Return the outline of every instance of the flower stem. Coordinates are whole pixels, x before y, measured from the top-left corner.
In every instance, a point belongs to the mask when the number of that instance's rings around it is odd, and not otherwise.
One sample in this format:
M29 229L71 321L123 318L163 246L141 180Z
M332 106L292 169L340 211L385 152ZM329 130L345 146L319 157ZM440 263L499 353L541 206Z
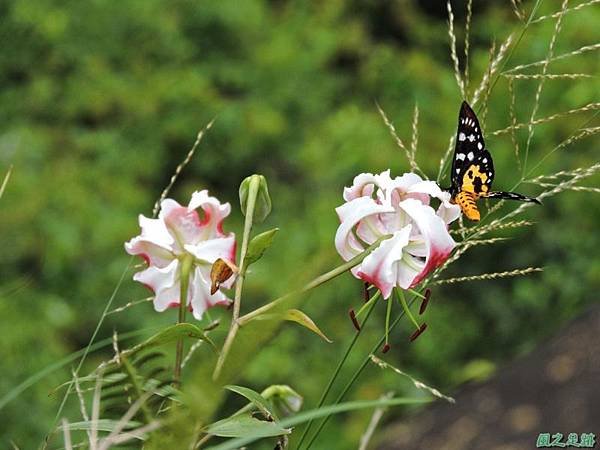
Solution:
M178 323L184 323L186 313L189 282L193 260L192 255L185 255L181 261L180 284L180 291ZM174 386L177 387L180 385L181 373L181 368L183 353L184 340L182 336L177 342L175 367L174 370Z
M219 355L213 374L213 381L219 377L226 359L230 351L240 325L238 321L240 313L242 291L245 274L247 269L245 261L247 251L251 232L253 224L254 211L257 197L260 185L260 178L254 175L250 181L248 193L247 205L245 213L245 219L240 258L239 271L236 282L235 289L232 320L229 331L222 349Z
M410 311L405 298L404 293L402 289L395 289L398 296L399 301L404 311L418 330L420 329L420 326Z
M370 305L365 318L361 324L359 329L354 335L344 354L335 369L322 395L316 408L320 408L324 403L326 398L339 374L346 360L354 346L372 311L375 304L375 300L380 296L380 290L373 297L369 303ZM299 450L312 425L313 421L312 418L306 426L296 447Z
M269 311L284 302L297 295L301 294L317 287L344 273L361 263L373 250L379 246L382 241L391 237L391 235L385 235L371 245L361 253L345 263L315 278L300 289L286 294L247 314L239 318L239 325L242 326L255 318Z
M389 345L389 330L391 311L393 302L393 298L388 298L387 303L386 315L385 320L385 346Z
M361 364L352 376L332 405L339 404L351 388L370 361L370 356L378 350L384 342L385 338L384 334L373 347L371 351L366 356ZM330 414L323 419L315 433L307 445L306 450L310 449L310 448L329 419ZM404 315L406 311L402 311L389 327L389 331L392 331L400 321ZM412 305L417 298L412 298L409 305ZM300 450L300 444L295 449Z

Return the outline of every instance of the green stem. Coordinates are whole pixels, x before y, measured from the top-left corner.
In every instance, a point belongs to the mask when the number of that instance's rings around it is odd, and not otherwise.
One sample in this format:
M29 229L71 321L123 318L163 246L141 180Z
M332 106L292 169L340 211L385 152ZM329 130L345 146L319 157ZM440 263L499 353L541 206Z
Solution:
M373 302L368 310L365 318L361 324L360 329L354 335L344 354L335 369L323 393L322 394L316 409L318 409L322 407L346 360L358 339L373 309L375 302ZM296 447L299 450L312 425L314 419L311 419L306 426ZM375 299L380 295L380 291L378 291L371 300Z
M178 319L178 323L184 323L186 314L187 302L189 283L192 265L194 260L192 255L186 254L182 259L180 263L181 265L180 280L180 301ZM183 336L177 340L175 368L174 369L174 384L176 388L180 385L181 373L181 367L183 355L184 340Z
M301 294L317 287L344 273L362 262L373 250L379 246L382 241L391 237L391 235L385 235L379 239L360 254L347 262L324 274L317 277L300 289L284 295L253 311L241 317L238 322L240 326L245 324L257 317L269 311L284 302L297 295Z
M396 288L395 290L398 296L399 301L404 311L418 330L420 329L420 326L412 314L408 306L402 289L398 289Z
M247 207L245 213L245 219L240 258L239 271L236 282L235 289L232 320L229 331L218 359L213 374L213 380L216 380L220 375L225 361L231 349L240 325L239 318L243 285L247 268L245 262L246 255L250 238L250 234L252 229L254 212L257 197L260 185L260 178L254 175L250 181L248 193Z
M384 342L385 338L385 334L379 340L365 358L359 367L345 386L332 405L336 405L341 402L347 393L351 388L370 361L370 355L376 352ZM308 450L314 442L324 427L331 415L329 414L324 417L318 428L306 447L306 450ZM399 315L391 324L389 330L392 331L400 321L406 312L402 311ZM417 298L412 298L409 305L412 305ZM300 449L299 445L296 449Z
M393 300L393 298L388 298L387 300L387 304L385 322L385 344L389 344L389 325L390 321L391 311Z

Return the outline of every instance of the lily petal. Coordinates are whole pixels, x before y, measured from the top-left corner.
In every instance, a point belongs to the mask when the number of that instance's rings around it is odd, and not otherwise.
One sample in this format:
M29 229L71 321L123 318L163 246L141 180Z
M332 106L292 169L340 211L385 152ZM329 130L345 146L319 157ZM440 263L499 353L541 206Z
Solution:
M448 232L444 220L436 214L432 208L426 207L416 200L412 199L407 199L400 203L399 207L409 215L413 221L421 237L427 244L428 254L422 271L416 275L409 286L401 286L405 289L416 285L421 281L434 269L442 264L450 255L456 244Z
M231 234L229 236L202 241L196 244L188 244L184 247L186 251L190 253L196 258L212 265L219 258L223 259L235 264L236 241L235 240L235 235Z
M408 244L412 226L409 225L394 233L392 237L383 241L373 252L364 259L357 274L363 280L375 285L381 291L382 295L385 299L389 298L392 291L397 282L398 276L398 263L402 258L403 250Z
M218 290L213 294L210 294L211 281L210 278L210 266L206 269L197 266L194 271L190 284L190 294L193 317L200 321L205 311L210 308L217 305L227 305L231 302L225 294Z
M144 270L135 274L133 278L134 280L142 283L151 289L155 294L154 304L155 310L161 312L165 310L169 307L179 305L180 291L179 275L178 270L179 266L179 262L176 258L168 266L161 268L151 266Z
M361 173L354 178L352 187L345 187L343 195L344 200L349 201L364 196L371 197L377 186L377 176L370 173Z
M460 215L461 211L459 206L451 203L450 202L451 197L449 192L443 191L434 181L422 181L411 186L408 191L411 197L415 194L426 194L429 196L434 197L440 200L440 205L438 208L437 213L447 225L457 219ZM430 204L428 202L424 204Z
M159 220L163 221L176 242L175 246L177 251L181 251L186 243L197 243L202 237L203 228L197 211L188 209L172 199L164 199L161 204L161 210L159 214Z
M203 190L194 192L188 206L188 210L195 210L201 208L204 212L204 217L201 222L201 225L203 229L203 239L211 239L215 237L223 237L224 235L222 227L223 220L230 214L231 208L230 203L225 203L221 204L217 198L208 195L208 190Z
M335 245L338 252L344 260L348 261L362 252L364 248L358 241L354 235L353 230L354 226L362 220L371 215L390 212L395 212L392 207L376 203L376 201L369 197L358 197L337 208L336 211L341 222L336 233L335 240Z
M139 217L139 224L141 228L141 234L133 238L125 244L125 249L129 254L142 256L148 264L164 267L170 263L174 257L172 253L174 241L163 221L158 219L151 219L141 215Z

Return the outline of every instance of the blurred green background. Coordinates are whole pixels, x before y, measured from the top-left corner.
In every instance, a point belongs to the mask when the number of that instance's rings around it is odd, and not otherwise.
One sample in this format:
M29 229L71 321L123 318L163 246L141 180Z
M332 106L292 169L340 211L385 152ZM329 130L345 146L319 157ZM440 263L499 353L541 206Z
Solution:
M82 1L25 0L0 2L0 177L13 165L13 173L0 204L0 397L50 364L85 346L128 260L122 243L138 233L137 214L150 215L154 202L204 125L217 119L170 196L186 204L192 191L205 188L234 207L226 228L242 235L236 189L243 178L256 171L268 177L274 212L258 229L281 228L275 243L247 280L244 312L339 264L332 240L338 223L334 208L342 203L342 190L359 172L377 172L390 168L395 176L410 169L379 115L374 102L380 103L408 145L414 104L420 106L418 162L433 179L454 129L460 100L448 48L447 13L443 2L390 1L343 1L311 2L276 0L172 1ZM460 276L542 265L545 272L521 278L436 287L426 318L430 328L418 341L408 346L408 323L395 330L387 360L446 392L467 381L489 376L497 365L528 352L596 299L600 286L599 233L600 203L592 192L564 192L527 212L533 226L494 235L513 238L499 245L479 247L465 254L445 275ZM361 284L347 274L308 296L303 308L336 343L330 345L295 325L284 325L236 381L259 390L273 383L288 383L305 397L305 407L313 407L353 331L346 311L361 304ZM47 394L70 376L70 365L47 376L0 410L0 446L37 447L52 424L61 396ZM491 43L498 47L512 31L517 38L522 26L508 1L474 2L469 61L472 93L487 68ZM597 78L545 81L537 118L598 102L599 83ZM566 15L554 51L557 56L599 42L600 8L588 7ZM530 167L594 116L590 110L537 126L531 144ZM157 315L147 303L107 317L98 338L175 321L176 310ZM598 161L598 140L591 136L554 153L533 175L590 165ZM318 448L353 448L369 421L369 411L335 418L321 436ZM505 68L545 59L555 22L548 20L530 26ZM370 366L350 398L371 400L390 390L414 396L410 382ZM509 189L519 179L510 135L486 138L496 162L496 189ZM507 80L501 76L490 94L484 128L489 132L510 125ZM551 63L547 72L599 74L599 56L594 50ZM519 122L529 121L539 80L515 80L516 114ZM353 369L383 331L384 307L380 305L348 366ZM114 298L114 308L147 296L145 289L130 279L131 270ZM466 4L455 0L456 30L461 58ZM553 13L560 4L543 1L537 15ZM77 402L70 402L62 415L77 421ZM108 349L90 356L90 368L111 353ZM539 195L540 187L522 184L520 192ZM527 129L516 133L522 150L527 139ZM583 184L598 187L598 176ZM523 8L528 15L533 2L524 2Z

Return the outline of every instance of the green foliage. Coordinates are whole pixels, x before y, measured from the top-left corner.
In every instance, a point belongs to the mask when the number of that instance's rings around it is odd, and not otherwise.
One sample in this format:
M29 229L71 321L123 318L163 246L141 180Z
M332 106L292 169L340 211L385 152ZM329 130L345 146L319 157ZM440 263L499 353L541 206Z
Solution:
M12 400L0 406L1 446L8 446L11 439L21 448L36 448L50 430L61 398L47 394L72 376L68 364L15 396L5 396L23 381L86 346L108 298L127 263L122 243L137 233L137 214L150 215L152 206L203 125L217 119L170 195L183 204L193 190L207 188L218 198L235 206L240 182L251 173L263 173L268 180L273 209L263 226L282 230L259 265L254 263L246 280L243 313L285 293L340 263L332 243L338 221L332 208L342 203L342 190L356 173L391 169L394 175L410 169L376 110L377 100L407 143L415 102L420 108L417 161L432 179L454 129L461 99L454 80L443 5L432 15L416 2L284 2L248 1L190 2L178 0L60 2L51 0L16 0L0 3L0 106L0 179L14 166L0 200L0 314L2 320L0 397ZM402 323L391 335L392 350L386 355L395 365L447 392L458 383L487 375L495 365L528 351L594 300L600 285L600 260L590 252L600 246L597 230L600 205L590 192L565 191L527 214L534 226L497 232L511 241L471 249L444 276L461 276L534 265L544 266L544 273L525 278L476 282L435 287L426 316L428 331L409 347L410 324ZM361 304L361 283L344 275L304 298L303 310L336 342L330 346L303 328L284 327L274 340L276 326L268 321L252 323L239 339L251 341L232 361L230 379L260 391L267 384L288 382L313 407L353 330L346 311ZM483 123L496 166L496 188L509 190L520 178L510 134L490 135L511 124L508 79L500 77L489 97ZM476 5L471 29L470 92L487 70L489 45L522 28L508 1L497 5ZM235 409L234 400L206 390L215 355L207 344L190 360L188 401L194 404L194 417L225 417ZM576 108L597 100L598 79L546 79L537 118ZM566 116L537 126L530 144L529 169L580 127L598 126L590 111ZM554 53L558 56L598 42L599 9L586 8L565 15ZM146 302L108 316L99 337L175 322L176 310L157 315ZM591 136L552 153L532 175L591 165L598 161ZM530 25L506 68L545 59L555 22L547 20ZM349 421L333 419L319 439L319 448L353 448L368 421L368 412ZM398 384L393 374L369 368L356 389L355 398L374 398ZM348 360L349 370L356 368L382 333L385 309L377 307L363 338ZM599 73L596 52L584 52L549 64L549 73ZM514 80L516 121L529 122L539 80ZM116 308L148 295L129 276L116 297ZM240 236L244 217L236 206L225 227ZM89 357L89 370L114 355L104 346ZM453 1L459 44L463 36L464 7ZM72 397L61 417L78 418L78 402ZM543 1L537 16L556 12L557 3ZM515 135L522 153L528 141L526 126ZM535 195L540 187L523 184L522 192ZM50 439L50 448L60 447L60 432ZM220 343L226 327L218 327L213 340ZM597 175L585 186L598 186ZM409 385L399 393L413 393Z
M248 266L259 260L263 255L266 250L271 246L276 235L279 230L277 227L259 234L253 237L249 243L248 248L244 262L246 266Z

